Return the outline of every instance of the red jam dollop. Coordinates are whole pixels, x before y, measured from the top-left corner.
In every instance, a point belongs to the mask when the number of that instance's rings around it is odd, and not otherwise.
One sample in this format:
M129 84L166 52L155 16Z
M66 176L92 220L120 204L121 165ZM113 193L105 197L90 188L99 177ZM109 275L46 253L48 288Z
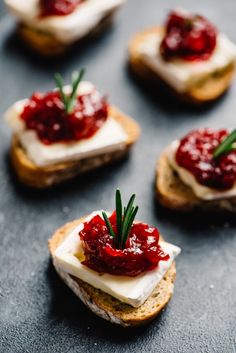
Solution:
M108 115L108 105L106 101L95 88L90 93L78 96L75 103L73 113L67 114L59 92L55 91L44 94L42 93L36 93L30 98L23 111L20 117L25 123L27 129L35 131L41 142L47 145L55 143L62 143L73 142L92 137L102 126L107 119Z
M216 130L206 128L204 129L194 130L184 137L181 141L176 153L176 161L179 166L184 168L193 174L198 183L207 187L218 190L227 190L233 187L236 180L236 151L235 151L222 155L215 159L213 157L213 153L222 141L230 134L226 129Z
M182 12L174 11L170 13L165 26L166 30L165 36L161 43L160 50L162 55L166 60L170 60L174 58L180 58L187 61L194 61L207 60L211 55L216 47L217 35L217 30L214 25L205 18L201 16L188 14Z
M76 8L83 0L40 0L41 16L42 17L51 16L55 15L56 16L64 16L69 14L73 12Z
M169 255L164 253L159 244L159 233L157 229L146 224L142 223L133 223L130 233L123 250L117 248L113 237L111 237L104 221L98 214L89 221L84 223L84 228L80 231L79 235L83 245L85 259L82 263L88 267L100 273L108 273L113 275L136 276L145 271L155 269L160 261L166 261L169 259ZM116 225L116 213L114 212L109 218L115 234L117 232Z

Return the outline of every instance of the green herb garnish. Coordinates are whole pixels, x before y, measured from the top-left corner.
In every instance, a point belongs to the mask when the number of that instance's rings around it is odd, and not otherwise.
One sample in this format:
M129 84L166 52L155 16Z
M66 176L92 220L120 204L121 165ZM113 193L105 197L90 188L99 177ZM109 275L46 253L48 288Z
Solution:
M129 236L130 232L132 226L136 215L138 211L138 206L133 206L135 198L135 195L133 194L130 199L126 207L125 206L123 210L122 201L120 190L116 190L116 221L117 233L116 235L114 231L108 217L104 211L102 213L105 222L111 236L112 237L114 238L116 246L120 249L124 249L125 247L126 242Z
M71 114L73 111L76 99L76 95L78 87L84 75L85 71L85 69L81 69L78 73L77 71L72 74L71 89L71 93L67 94L64 89L64 81L60 73L56 73L55 76L55 81L61 95L61 98L63 102L65 110L67 114Z
M217 158L223 154L229 153L230 152L236 149L235 145L234 145L236 141L236 129L232 131L222 142L215 150L212 157Z

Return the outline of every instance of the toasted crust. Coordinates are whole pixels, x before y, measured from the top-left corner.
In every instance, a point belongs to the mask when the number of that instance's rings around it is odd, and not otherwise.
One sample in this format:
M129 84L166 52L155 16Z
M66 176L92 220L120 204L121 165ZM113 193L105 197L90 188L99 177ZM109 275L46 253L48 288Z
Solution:
M163 28L155 27L156 28L151 28L144 31L135 35L130 42L129 49L129 62L131 69L135 75L142 79L155 84L161 81L173 92L182 99L189 102L193 103L200 104L212 101L216 99L220 96L227 90L230 85L232 81L235 70L235 64L231 63L222 70L214 73L214 75L201 82L198 86L194 87L182 94L180 94L171 87L159 76L149 67L145 63L139 53L140 46L146 39L150 34L156 34L163 33Z
M173 170L168 161L165 151L161 156L158 162L156 172L156 187L157 199L163 206L176 211L182 211L187 212L192 211L196 209L204 211L217 212L236 212L236 197L224 199L208 201L202 200L196 197L190 187L189 187L181 181L177 173Z
M94 38L100 35L106 28L110 26L113 20L113 17L116 10L112 10L114 11L109 12L91 32L84 37L80 39L75 43L71 44L65 44L61 42L55 37L51 34L47 32L41 31L31 27L26 24L21 22L18 26L17 31L19 35L28 46L36 52L43 56L47 57L51 57L65 54L71 47L80 43L85 40L90 38Z
M131 147L137 140L140 133L140 129L137 123L131 118L125 115L116 108L112 106L109 113L123 128L127 134L127 139L125 147L112 152L103 153L94 157L91 157L76 161L60 163L44 167L38 167L30 160L19 142L18 137L13 136L11 147L11 161L19 180L26 185L37 188L45 188L72 178L88 171L115 161L126 155Z
M68 223L56 231L48 243L49 249L54 266L59 275L62 279L72 290L86 306L97 315L113 323L121 325L125 327L132 326L139 326L147 323L155 318L167 304L172 297L176 272L175 264L172 265L163 278L143 305L138 308L134 308L127 304L125 304L100 290L95 288L88 284L66 273L59 268L54 260L54 254L57 248L72 230L78 225L86 219L81 217L81 219Z

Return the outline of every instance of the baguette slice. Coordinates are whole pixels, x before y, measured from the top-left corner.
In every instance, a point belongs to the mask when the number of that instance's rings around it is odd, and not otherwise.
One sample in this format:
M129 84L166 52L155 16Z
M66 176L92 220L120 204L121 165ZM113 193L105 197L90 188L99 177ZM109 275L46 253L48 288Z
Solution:
M198 209L198 210L214 212L236 212L236 197L214 200L207 201L197 198L190 187L183 183L177 174L170 165L165 151L161 156L157 165L156 174L156 187L157 199L163 206L176 211L182 211L187 212Z
M109 115L113 117L123 128L127 135L127 139L125 147L112 152L109 152L75 161L59 163L44 167L38 167L30 160L21 145L17 136L13 136L11 147L11 158L12 164L18 177L21 182L28 186L38 188L43 188L51 186L70 179L88 171L115 161L125 156L129 151L131 147L137 140L140 134L140 129L138 124L131 118L125 115L114 106L110 106Z
M201 82L198 86L191 88L191 90L187 91L182 94L178 93L171 87L154 71L145 63L139 53L139 49L142 44L150 34L158 34L163 32L163 28L159 27L155 27L136 34L132 39L129 45L129 61L130 67L132 71L135 75L141 79L151 83L155 84L161 81L163 83L167 86L169 90L180 98L191 103L200 104L208 102L213 101L223 94L229 87L232 81L235 69L235 64L231 63L222 70L219 71L205 80Z
M57 248L74 228L82 222L83 222L85 218L81 218L81 219L68 223L54 233L48 244L54 267L57 272L62 279L82 302L93 312L104 319L116 324L126 327L131 326L139 326L147 323L155 318L167 304L171 298L173 293L176 270L174 263L154 290L151 295L141 307L135 308L116 299L102 291L93 287L81 280L61 270L57 265L54 259L54 254Z
M48 57L52 57L65 54L69 50L74 46L82 43L83 41L98 37L104 31L112 24L113 20L114 14L116 10L111 11L103 17L98 25L84 37L83 37L74 43L70 44L66 44L60 41L54 36L48 32L36 29L22 22L18 24L17 32L21 39L34 51L43 56Z

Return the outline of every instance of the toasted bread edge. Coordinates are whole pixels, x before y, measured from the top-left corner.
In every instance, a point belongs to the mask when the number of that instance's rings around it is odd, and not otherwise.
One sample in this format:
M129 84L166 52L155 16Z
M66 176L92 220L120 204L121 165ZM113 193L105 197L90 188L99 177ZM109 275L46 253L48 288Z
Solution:
M224 212L236 213L236 197L225 198L212 200L202 200L197 197L193 192L190 187L183 183L177 174L170 165L165 150L161 155L158 161L156 169L156 177L155 186L157 199L160 204L165 207L171 210L189 212L195 210L213 212Z
M21 22L19 23L17 28L17 32L20 38L35 52L42 56L47 58L64 55L66 53L73 47L77 45L82 43L91 38L96 38L103 32L112 24L114 15L117 10L113 10L108 13L101 19L100 23L85 36L80 39L74 43L67 44L63 43L50 33L39 30Z
M161 81L176 96L187 102L195 104L201 104L213 101L220 97L229 87L233 79L235 71L235 63L231 63L226 67L222 70L214 75L214 77L210 77L200 85L198 87L194 87L190 90L185 92L181 94L177 92L171 87L155 72L149 67L146 64L142 59L139 54L139 46L145 41L146 37L152 34L163 32L163 27L153 27L136 34L131 40L129 46L129 65L131 70L134 74L141 79L151 83L155 84Z
M64 226L57 230L48 242L49 250L55 268L57 272L62 279L91 311L97 315L113 323L126 327L143 325L154 319L162 310L167 304L172 297L176 272L175 264L173 263L171 267L167 272L164 277L155 289L152 294L142 306L138 308L134 308L129 305L120 302L120 301L82 281L64 272L57 264L54 258L54 254L57 248L70 232L86 218L82 218L73 222L65 224Z
M72 178L78 175L107 164L114 162L127 154L131 147L137 140L140 134L140 129L138 124L130 117L124 114L115 107L111 105L109 114L123 127L127 135L127 139L126 144L123 149L120 149L112 152L108 152L100 155L83 159L76 161L60 163L44 167L38 167L30 160L19 142L18 138L14 135L13 137L10 151L12 164L19 179L23 183L28 186L38 188L45 188Z

